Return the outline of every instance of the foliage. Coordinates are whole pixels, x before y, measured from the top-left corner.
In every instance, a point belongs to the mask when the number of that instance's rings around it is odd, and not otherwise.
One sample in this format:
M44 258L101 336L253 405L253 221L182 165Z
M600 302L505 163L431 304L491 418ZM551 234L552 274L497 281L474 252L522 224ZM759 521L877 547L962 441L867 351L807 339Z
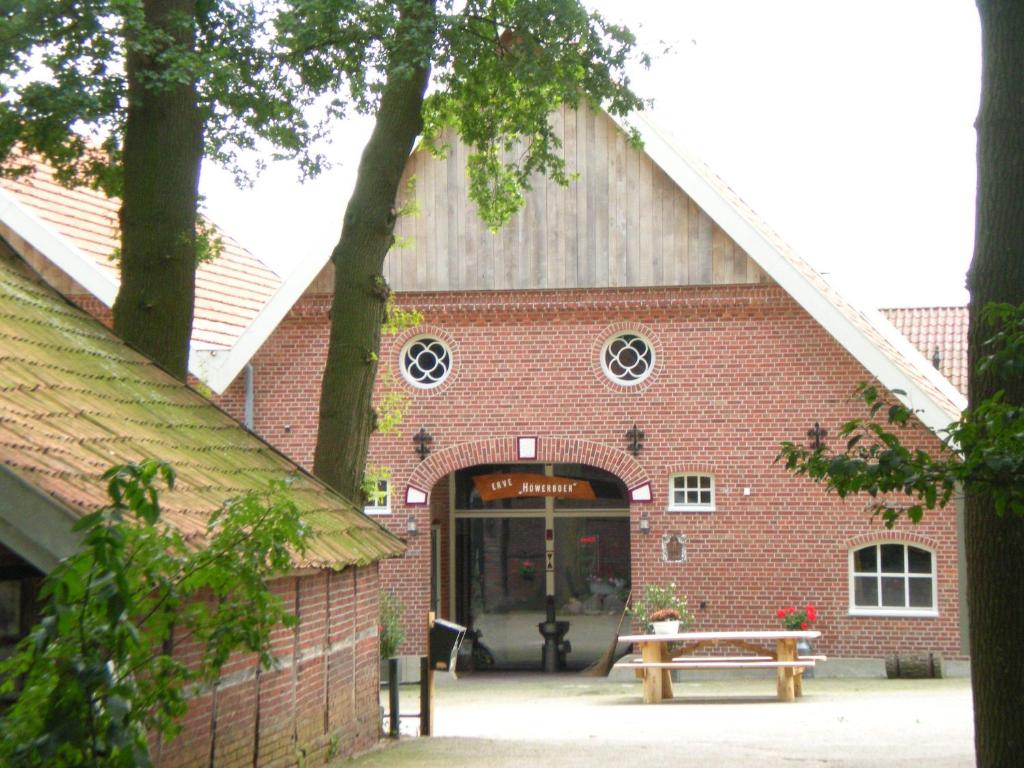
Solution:
M841 497L863 492L874 498L873 508L891 528L904 512L912 522L919 522L925 510L947 505L959 483L968 491L989 494L1000 517L1008 510L1018 515L1024 514L1024 406L1006 402L1001 391L973 406L945 430L944 442L936 455L906 447L891 427L907 428L914 411L899 403L886 402L876 387L862 383L857 391L869 409L869 417L849 420L838 433L846 441L844 451L832 454L825 448L814 450L785 441L777 460L784 458L786 469L824 483ZM985 353L978 370L1006 377L1019 376L1024 366L1024 305L993 304L984 308L985 321L996 330L985 344ZM885 494L901 494L913 500L906 508L892 504Z
M650 615L649 622L677 621L681 619L681 615L679 611L673 608L664 608L653 611Z
M160 519L158 480L173 488L175 475L170 465L150 460L112 468L104 474L111 504L77 521L75 528L82 536L82 548L47 575L40 597L45 601L41 621L0 667L3 692L20 689L19 697L0 723L0 764L27 766L149 766L147 733L174 736L192 687L213 683L230 654L238 650L256 652L263 667L272 664L268 633L277 625L293 626L295 621L268 587L267 580L292 568L292 553L303 551L308 533L283 485L230 500L209 518L207 545L198 550ZM197 643L198 657L189 666L172 651L183 643Z
M642 627L644 631L650 631L654 615L658 612L666 610L673 610L678 612L681 625L684 628L692 623L693 618L688 609L686 597L677 593L677 586L673 581L666 586L651 584L645 586L642 599L633 602L628 611L630 618Z
M145 5L141 0L24 0L15 11L5 12L0 23L0 158L8 155L15 146L41 155L57 169L57 178L66 183L88 184L115 196L121 196L121 161L129 95L125 71L126 56L134 55L151 59L144 86L153 93L195 80L202 112L206 155L232 170L242 182L250 177L239 155L246 150L272 148L276 157L298 158L305 173L318 173L323 159L308 150L325 128L308 122L304 114L314 99L299 86L273 33L274 1L212 0L195 4L195 16L182 16L177 24L191 29L194 42L189 46L147 21ZM8 172L27 171L24 161L6 165Z
M381 486L391 480L391 473L389 468L382 466L368 466L365 472L362 485L362 497L366 504L380 505L386 498L389 491Z
M805 607L798 609L793 606L778 609L776 616L781 619L785 628L792 631L809 629L811 624L817 619L816 607L812 603L808 603Z
M380 654L381 658L386 659L394 656L404 640L405 636L401 623L401 619L405 606L395 593L387 590L381 590L379 594L379 620L378 627Z
M388 3L353 0L288 0L289 10L280 16L281 44L294 51L293 63L310 90L336 94L330 109L341 110L346 104L364 113L376 112L389 66L401 76L410 76L414 68L428 63L434 73L433 86L422 107L425 146L441 156L453 131L472 148L467 164L471 194L484 221L495 230L520 208L532 174L544 174L564 184L569 182L560 143L549 122L549 113L565 104L575 108L586 99L622 116L644 105L630 90L625 66L634 53L635 38L626 28L608 23L577 0L466 0L410 0Z

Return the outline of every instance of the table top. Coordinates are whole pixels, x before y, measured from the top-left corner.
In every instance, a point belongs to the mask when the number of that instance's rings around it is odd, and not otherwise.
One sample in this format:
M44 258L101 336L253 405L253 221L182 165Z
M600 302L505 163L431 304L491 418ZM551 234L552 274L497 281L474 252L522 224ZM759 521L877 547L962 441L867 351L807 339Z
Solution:
M655 642L693 642L705 640L713 641L736 640L748 640L813 639L821 637L821 632L816 630L766 630L762 631L731 631L687 632L672 634L643 634L618 636L619 641L630 643Z

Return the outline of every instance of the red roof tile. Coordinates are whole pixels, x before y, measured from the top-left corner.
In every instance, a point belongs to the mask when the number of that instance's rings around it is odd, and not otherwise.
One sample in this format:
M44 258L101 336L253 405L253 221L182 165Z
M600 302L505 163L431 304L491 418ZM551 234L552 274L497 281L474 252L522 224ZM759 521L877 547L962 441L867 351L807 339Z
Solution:
M234 240L222 233L223 250L215 259L200 264L196 280L196 305L192 341L195 348L227 349L233 345L281 285L281 278ZM120 199L106 197L103 193L84 187L68 189L56 180L53 169L38 162L33 172L17 179L0 178L0 188L12 194L18 202L51 227L109 274L114 281L119 280L117 265L110 257L121 246L118 219Z
M939 370L963 394L967 394L968 361L967 356L968 330L968 307L918 307L882 309L883 315L929 360L933 362L937 351L939 358Z

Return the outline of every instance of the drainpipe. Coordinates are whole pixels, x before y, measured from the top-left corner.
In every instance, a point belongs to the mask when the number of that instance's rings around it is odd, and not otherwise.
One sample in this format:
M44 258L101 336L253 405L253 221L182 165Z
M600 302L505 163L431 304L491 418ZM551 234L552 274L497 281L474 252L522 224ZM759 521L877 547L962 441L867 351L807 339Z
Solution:
M244 398L244 425L249 431L253 431L254 423L254 370L251 363L246 363L244 370L244 385L245 391Z

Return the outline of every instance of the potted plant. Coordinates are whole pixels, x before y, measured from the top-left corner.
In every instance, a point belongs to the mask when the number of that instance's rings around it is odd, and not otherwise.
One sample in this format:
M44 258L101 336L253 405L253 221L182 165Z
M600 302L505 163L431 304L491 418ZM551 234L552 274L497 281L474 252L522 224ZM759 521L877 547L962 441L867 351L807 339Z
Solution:
M804 608L798 609L794 606L779 609L776 613L777 618L781 619L785 628L792 631L799 631L808 630L817 618L816 606L812 603L808 603ZM808 655L813 652L810 641L805 638L799 638L796 644L798 655Z
M677 585L673 582L665 586L650 584L645 586L642 598L634 603L629 610L630 618L637 623L645 633L676 634L692 624L692 616L688 610L686 597L677 594Z
M785 628L792 631L808 630L817 617L815 605L808 603L804 608L798 609L792 606L785 608L780 608L776 613L777 617L781 619Z
M654 634L676 634L680 631L681 615L679 611L673 608L664 608L652 612L649 617L651 628Z

